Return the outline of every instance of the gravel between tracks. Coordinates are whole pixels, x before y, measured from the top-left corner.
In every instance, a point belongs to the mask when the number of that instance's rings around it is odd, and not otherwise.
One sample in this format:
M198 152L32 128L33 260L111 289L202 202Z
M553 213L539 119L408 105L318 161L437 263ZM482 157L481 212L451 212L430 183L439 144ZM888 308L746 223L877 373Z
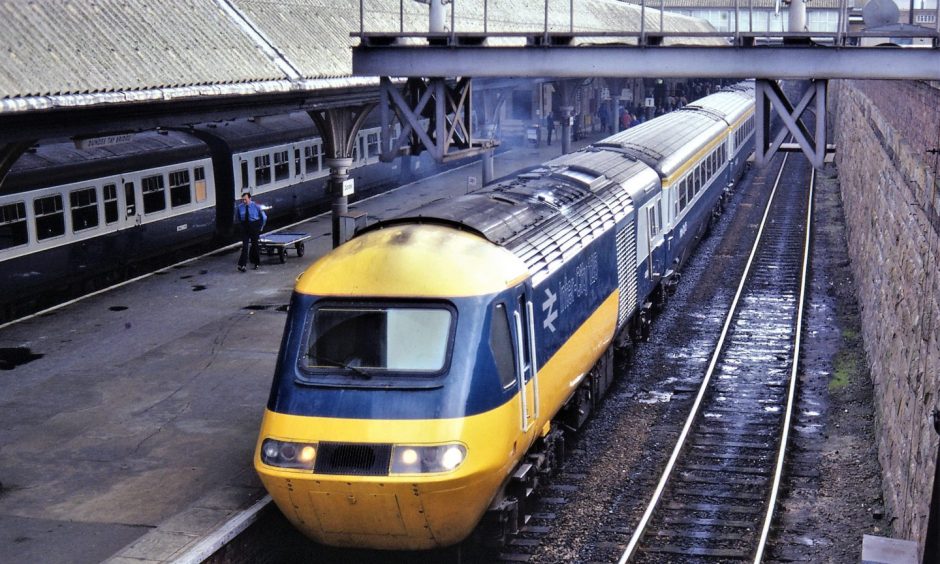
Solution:
M565 471L578 475L579 493L567 495L567 504L554 506L551 532L528 561L533 562L615 562L628 541L673 446L707 362L734 291L735 272L740 272L762 209L759 194L769 180L752 171L733 197L734 212L727 214L685 267L678 291L655 321L650 340L637 346L632 361L619 360L618 370L625 371L581 436L580 442ZM799 395L801 417L793 437L794 446L780 502L783 509L775 523L767 561L859 562L863 534L890 535L890 527L882 518L880 470L874 438L871 384L860 334L860 323L845 245L842 206L834 169L821 174L816 199L809 308L806 315Z

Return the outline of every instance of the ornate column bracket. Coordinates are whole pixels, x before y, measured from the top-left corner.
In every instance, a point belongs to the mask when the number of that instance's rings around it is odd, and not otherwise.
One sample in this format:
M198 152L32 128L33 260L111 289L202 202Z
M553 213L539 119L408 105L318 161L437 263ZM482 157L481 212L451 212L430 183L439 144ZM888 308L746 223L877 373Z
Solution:
M3 145L0 145L0 192L2 192L2 184L13 165L24 152L37 141L35 140L29 140L27 141L14 142Z

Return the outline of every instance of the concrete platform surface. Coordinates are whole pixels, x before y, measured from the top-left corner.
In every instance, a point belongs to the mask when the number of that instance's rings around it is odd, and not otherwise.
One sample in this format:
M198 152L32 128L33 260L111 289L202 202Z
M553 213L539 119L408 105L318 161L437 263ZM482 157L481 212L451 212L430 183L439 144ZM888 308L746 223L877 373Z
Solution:
M331 247L329 216L321 216L286 229L312 234L302 259L291 253L284 265L275 256L265 257L260 271L237 272L235 248L211 254L35 317L0 328L0 348L19 350L22 364L0 374L0 551L5 562L88 563L110 559L114 562L163 562L176 560L265 496L250 464L295 277ZM357 203L352 208L378 218L401 212L426 201L466 193L469 176L475 176L479 185L481 166L477 163L403 186L389 193ZM561 154L558 145L536 149L516 149L496 156L497 177Z

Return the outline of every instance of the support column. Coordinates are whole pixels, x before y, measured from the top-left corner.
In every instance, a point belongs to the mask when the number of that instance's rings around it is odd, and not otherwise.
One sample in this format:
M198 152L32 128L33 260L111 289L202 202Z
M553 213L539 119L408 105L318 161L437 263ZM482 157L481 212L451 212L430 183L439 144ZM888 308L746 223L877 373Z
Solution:
M349 229L344 228L344 222L349 220L347 196L343 195L343 182L349 178L349 169L352 164L353 150L357 135L374 103L370 103L359 106L343 108L333 108L308 112L316 124L323 142L325 164L330 167L329 190L333 197L332 210L332 238L334 248L347 240L352 234Z
M331 207L332 213L332 241L334 249L347 240L351 234L345 232L343 220L348 214L348 198L343 192L343 184L349 177L349 169L352 165L352 158L346 158L326 157L323 162L330 168L329 185L333 199Z
M574 106L563 106L559 108L562 113L562 130L561 134L562 140L562 154L569 154L571 151L571 133L572 117L574 114Z
M494 178L494 159L495 149L489 149L482 154L482 185L485 186L493 182Z

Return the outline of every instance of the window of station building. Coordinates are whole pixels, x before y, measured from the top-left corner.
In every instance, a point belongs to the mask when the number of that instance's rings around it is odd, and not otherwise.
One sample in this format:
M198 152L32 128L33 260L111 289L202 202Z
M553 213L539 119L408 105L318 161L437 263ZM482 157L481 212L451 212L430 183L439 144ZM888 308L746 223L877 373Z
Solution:
M26 213L26 207L24 202L16 202L0 206L0 250L3 250L27 244L28 242L28 233Z
M163 175L156 175L148 177L141 178L141 184L143 196L143 205L145 214L155 213L166 209L165 184Z
M290 163L288 150L274 152L274 169L275 181L283 181L290 177Z
M72 231L73 233L96 227L99 225L96 188L92 187L73 191L69 193L72 224Z
M194 185L196 202L199 203L204 202L208 197L207 182L205 176L205 171L204 167L196 167L194 170Z
M64 235L65 231L65 225L62 198L59 194L38 198L34 202L35 223L38 241L50 238Z
M254 157L255 181L256 187L271 183L271 158L269 154L262 155Z
M379 156L381 148L380 147L379 136L379 132L371 132L367 134L366 138L367 152L368 158L376 158Z
M494 307L491 324L489 343L501 385L506 390L515 384L515 369L512 342L508 312L505 304L499 303Z
M115 184L111 183L112 184L105 184L102 189L103 195L105 219L106 224L111 224L117 222L119 217L117 194L117 189Z
M192 203L192 197L190 179L190 174L188 170L169 172L169 179L171 207L178 207Z

